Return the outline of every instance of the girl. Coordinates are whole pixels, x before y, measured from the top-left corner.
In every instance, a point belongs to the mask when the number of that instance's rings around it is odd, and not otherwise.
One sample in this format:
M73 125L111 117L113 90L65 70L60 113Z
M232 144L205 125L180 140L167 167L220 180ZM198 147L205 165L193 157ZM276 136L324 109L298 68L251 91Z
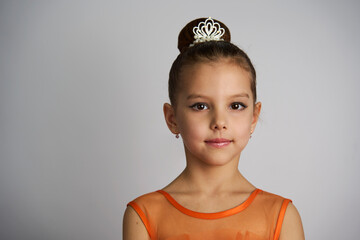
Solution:
M169 76L169 95L171 104L165 103L163 108L166 122L170 130L177 138L181 135L184 145L186 160L186 168L174 181L161 190L144 195L129 203L124 216L123 236L124 240L167 239L181 240L185 239L198 240L242 239L263 240L268 239L293 240L304 239L300 216L290 200L258 189L245 179L238 169L239 158L255 129L261 109L261 103L256 101L256 73L251 61L243 51L230 42L230 31L224 24L211 18L201 18L188 23L179 34L178 45L180 53L171 68Z

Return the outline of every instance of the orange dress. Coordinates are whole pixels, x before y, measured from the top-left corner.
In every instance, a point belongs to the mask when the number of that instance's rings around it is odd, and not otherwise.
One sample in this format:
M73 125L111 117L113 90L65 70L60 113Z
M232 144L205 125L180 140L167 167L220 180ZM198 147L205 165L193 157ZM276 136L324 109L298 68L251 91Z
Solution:
M147 230L151 240L241 240L278 240L287 205L291 200L257 189L251 193L251 194L245 202L231 209L215 213L201 213L190 210L182 206L166 192L161 190L143 195L128 204L136 211L144 224Z

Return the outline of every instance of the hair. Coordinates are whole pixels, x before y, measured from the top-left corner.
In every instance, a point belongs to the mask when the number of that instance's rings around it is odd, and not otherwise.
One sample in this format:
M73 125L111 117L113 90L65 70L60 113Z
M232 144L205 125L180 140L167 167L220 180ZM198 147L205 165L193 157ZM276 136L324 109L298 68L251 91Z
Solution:
M178 48L180 53L174 61L170 70L169 77L168 87L170 103L176 108L176 98L180 88L181 78L183 72L185 68L194 65L198 63L217 62L221 60L230 60L231 62L236 64L249 73L251 90L253 95L254 103L255 104L257 95L256 94L256 72L252 64L250 59L245 52L235 45L230 42L231 38L230 31L226 25L219 21L214 19L213 20L218 23L226 31L222 37L224 41L212 41L197 43L190 47L190 44L193 44L194 38L193 28L201 22L206 20L206 18L199 18L188 23L181 31L178 38Z

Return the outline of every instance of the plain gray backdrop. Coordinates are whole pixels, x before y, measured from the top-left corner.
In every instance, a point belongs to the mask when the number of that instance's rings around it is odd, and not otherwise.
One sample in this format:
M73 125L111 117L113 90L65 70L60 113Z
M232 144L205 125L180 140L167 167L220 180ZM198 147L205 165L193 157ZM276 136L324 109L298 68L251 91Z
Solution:
M357 239L360 234L360 174L360 127L360 83L360 1L203 1L0 1L0 240L70 240L121 239L123 214L127 203L142 194L160 189L171 181L183 170L185 163L181 139L176 139L167 128L163 119L162 106L167 100L168 71L177 54L177 36L183 26L194 18L211 16L224 22L231 29L233 42L247 52L254 64L258 74L258 96L263 105L261 120L249 144L242 154L239 169L257 187L292 199L301 214L307 239Z

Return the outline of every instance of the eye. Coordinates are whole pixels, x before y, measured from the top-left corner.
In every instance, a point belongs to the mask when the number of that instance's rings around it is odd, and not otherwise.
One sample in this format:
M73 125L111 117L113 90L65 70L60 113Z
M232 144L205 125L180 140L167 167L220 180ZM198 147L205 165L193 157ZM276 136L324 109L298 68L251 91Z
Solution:
M244 104L239 102L235 102L231 104L230 107L231 109L236 110L241 110L246 108L247 106Z
M200 111L208 109L208 106L204 103L196 103L192 105L189 107L197 111Z

